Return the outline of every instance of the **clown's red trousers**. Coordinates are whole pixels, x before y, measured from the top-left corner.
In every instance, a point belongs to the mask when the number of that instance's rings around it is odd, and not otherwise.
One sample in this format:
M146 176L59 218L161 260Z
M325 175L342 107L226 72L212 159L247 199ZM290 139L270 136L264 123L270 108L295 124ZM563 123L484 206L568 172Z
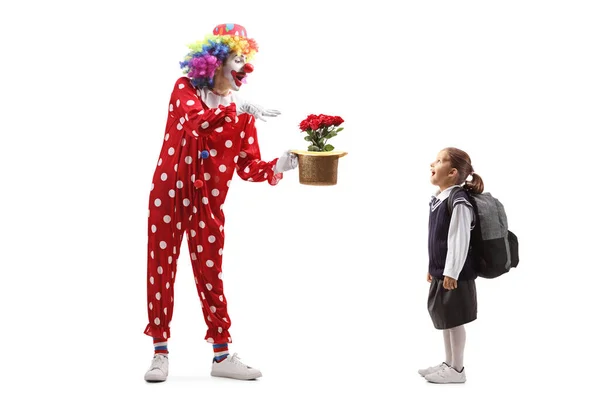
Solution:
M182 77L176 83L171 96L164 141L153 179L149 202L147 288L149 322L144 333L152 337L168 339L174 303L174 287L180 246L185 232L187 238L192 267L205 321L208 327L205 339L211 343L231 343L229 331L230 323L223 286L221 271L224 243L224 222L223 206L234 171L244 180L257 182L266 181L272 185L276 185L283 175L274 173L273 169L278 159L267 162L261 160L253 117L248 114L236 115L235 103L208 108L201 100L200 92L193 87L188 78Z

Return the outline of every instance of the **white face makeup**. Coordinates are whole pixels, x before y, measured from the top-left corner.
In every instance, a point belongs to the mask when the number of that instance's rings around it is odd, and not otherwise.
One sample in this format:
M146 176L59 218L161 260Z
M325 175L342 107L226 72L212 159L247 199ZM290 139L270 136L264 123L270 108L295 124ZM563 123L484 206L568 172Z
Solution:
M223 72L225 77L230 85L232 90L238 91L243 83L245 83L245 79L247 72L251 72L252 68L251 64L246 64L246 56L242 55L231 54L227 59L223 66Z

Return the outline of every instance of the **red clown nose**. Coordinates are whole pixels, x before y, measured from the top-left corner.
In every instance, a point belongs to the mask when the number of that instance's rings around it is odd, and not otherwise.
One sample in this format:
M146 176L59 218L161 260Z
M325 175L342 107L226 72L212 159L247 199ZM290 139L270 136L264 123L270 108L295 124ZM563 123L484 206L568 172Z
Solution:
M252 64L246 63L248 64L245 64L243 68L244 70L244 72L249 73L253 72L254 68Z

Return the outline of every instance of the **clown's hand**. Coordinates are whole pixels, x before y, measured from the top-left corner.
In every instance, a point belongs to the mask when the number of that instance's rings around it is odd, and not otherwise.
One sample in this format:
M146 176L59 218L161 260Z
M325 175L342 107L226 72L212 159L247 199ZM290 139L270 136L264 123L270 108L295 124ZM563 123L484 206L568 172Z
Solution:
M275 117L281 114L280 111L272 109L266 109L258 105L250 103L244 100L240 100L237 105L237 111L238 115L243 113L247 113L252 115L256 118L266 122L266 119L263 117Z
M278 160L276 164L274 169L274 173L281 173L290 170L295 169L298 165L298 158L296 154L286 151Z

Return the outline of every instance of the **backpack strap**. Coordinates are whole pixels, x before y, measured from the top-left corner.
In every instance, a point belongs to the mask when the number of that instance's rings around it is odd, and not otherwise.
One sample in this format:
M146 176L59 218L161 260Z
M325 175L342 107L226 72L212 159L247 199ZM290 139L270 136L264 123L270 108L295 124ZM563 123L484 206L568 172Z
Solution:
M453 207L454 200L456 192L461 189L460 187L456 187L452 189L448 197L447 202L447 208L450 215L452 215Z
M472 196L469 191L465 190L464 187L454 187L451 191L448 197L447 202L447 207L449 215L452 215L454 201L456 196L456 193L460 190L464 190L471 205L473 218L472 224L471 228L474 229L475 225L478 218L478 212L477 205L475 200Z

